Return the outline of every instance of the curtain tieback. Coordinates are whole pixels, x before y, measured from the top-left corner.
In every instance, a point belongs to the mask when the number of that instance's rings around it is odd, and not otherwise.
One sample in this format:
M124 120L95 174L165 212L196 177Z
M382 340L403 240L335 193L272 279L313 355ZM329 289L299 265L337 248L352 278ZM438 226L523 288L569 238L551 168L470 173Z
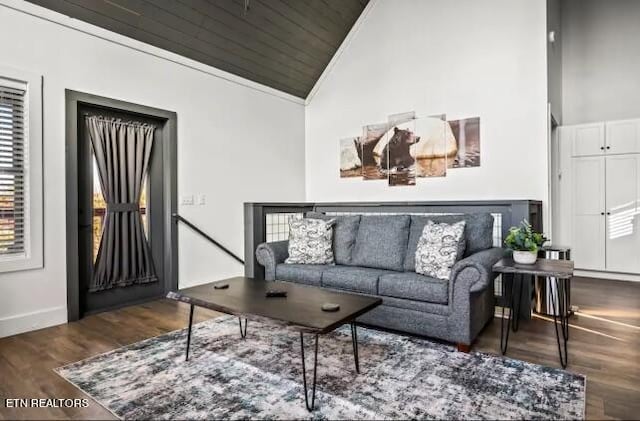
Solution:
M107 203L107 212L114 213L121 213L126 212L139 211L139 202L132 202L128 203Z

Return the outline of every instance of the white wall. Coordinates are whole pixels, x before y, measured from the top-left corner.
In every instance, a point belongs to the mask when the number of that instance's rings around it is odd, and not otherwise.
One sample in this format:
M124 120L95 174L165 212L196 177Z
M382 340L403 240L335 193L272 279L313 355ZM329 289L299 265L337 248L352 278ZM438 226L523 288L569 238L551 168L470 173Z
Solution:
M574 124L632 118L640 118L640 0L562 0L563 108L563 124Z
M0 5L0 39L9 40L3 43L0 65L24 69L44 75L44 147L45 269L0 274L0 336L66 322L65 187L65 88L178 112L178 194L206 194L207 202L205 206L180 207L180 213L201 227L238 254L243 255L243 221L242 202L247 201L304 201L304 106L301 100L180 57L24 2L1 0ZM180 228L180 287L242 273L242 267L184 228ZM81 29L85 32L63 26L55 22ZM48 21L23 12L46 17Z
M544 0L455 0L373 1L351 39L324 78L306 107L306 198L311 201L358 200L392 201L398 200L547 199L547 153L546 6ZM452 170L443 178L418 179L416 187L389 187L385 181L367 181L339 178L338 139L359 134L363 124L386 121L387 114L415 110L421 115L445 113L450 117L481 116L481 167Z

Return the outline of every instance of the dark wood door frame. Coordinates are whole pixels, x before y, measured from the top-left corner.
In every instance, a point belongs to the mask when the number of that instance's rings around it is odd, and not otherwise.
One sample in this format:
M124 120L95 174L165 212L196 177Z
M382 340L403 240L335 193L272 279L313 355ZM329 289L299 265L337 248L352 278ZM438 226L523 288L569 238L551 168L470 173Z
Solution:
M178 281L177 227L172 220L172 216L177 210L177 114L173 112L80 92L65 89L66 120L66 214L67 312L69 322L80 319L80 289L78 248L79 244L78 213L78 142L78 106L83 104L155 118L164 122L161 139L163 146L163 180L162 184L164 203L163 222L164 237L163 258L164 292L177 289Z

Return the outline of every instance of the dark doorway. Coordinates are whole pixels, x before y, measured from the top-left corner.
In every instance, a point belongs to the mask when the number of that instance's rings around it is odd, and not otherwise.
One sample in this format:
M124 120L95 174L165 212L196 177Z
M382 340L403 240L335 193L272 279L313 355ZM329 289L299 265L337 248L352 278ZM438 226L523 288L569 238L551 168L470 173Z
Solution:
M67 218L68 308L69 320L76 320L84 315L164 297L169 290L177 288L177 257L174 251L177 246L175 227L170 218L176 210L176 118L175 113L67 90ZM144 284L119 287L93 292L89 292L101 231L101 226L106 209L97 175L93 153L85 119L91 116L120 119L124 121L150 124L156 126L146 180L143 186L139 209L142 216L145 234L150 246L152 261L158 281Z

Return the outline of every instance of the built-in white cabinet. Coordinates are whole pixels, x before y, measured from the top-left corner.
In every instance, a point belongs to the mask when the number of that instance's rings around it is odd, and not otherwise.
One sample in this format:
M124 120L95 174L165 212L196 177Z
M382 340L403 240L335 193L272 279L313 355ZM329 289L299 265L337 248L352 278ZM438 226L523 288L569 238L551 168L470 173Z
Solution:
M599 123L595 123L562 127L561 130L566 140L571 143L572 157L611 155L634 153L640 153L640 119L634 120L625 120Z
M622 154L624 155L607 156L605 161L606 197L606 269L611 271L622 272L640 273L640 217L639 213L640 189L640 154Z
M554 237L554 242L567 243L572 247L572 256L578 269L640 274L640 119L560 127L558 131L559 153L554 190L558 192L553 205L560 220L553 223L560 226L554 232L562 234Z
M598 123L594 124L588 124L568 127L561 130L565 130L565 135L569 137L572 144L572 155L577 157L584 156L590 156L602 154L605 150L605 127L604 123Z
M593 270L603 270L605 266L605 182L604 174L605 170L605 157L581 157L573 159L572 173L573 187L572 191L574 199L571 226L572 224L572 254L576 267Z
M623 121L606 122L606 141L605 150L607 154L617 154L640 153L640 120L627 120Z

